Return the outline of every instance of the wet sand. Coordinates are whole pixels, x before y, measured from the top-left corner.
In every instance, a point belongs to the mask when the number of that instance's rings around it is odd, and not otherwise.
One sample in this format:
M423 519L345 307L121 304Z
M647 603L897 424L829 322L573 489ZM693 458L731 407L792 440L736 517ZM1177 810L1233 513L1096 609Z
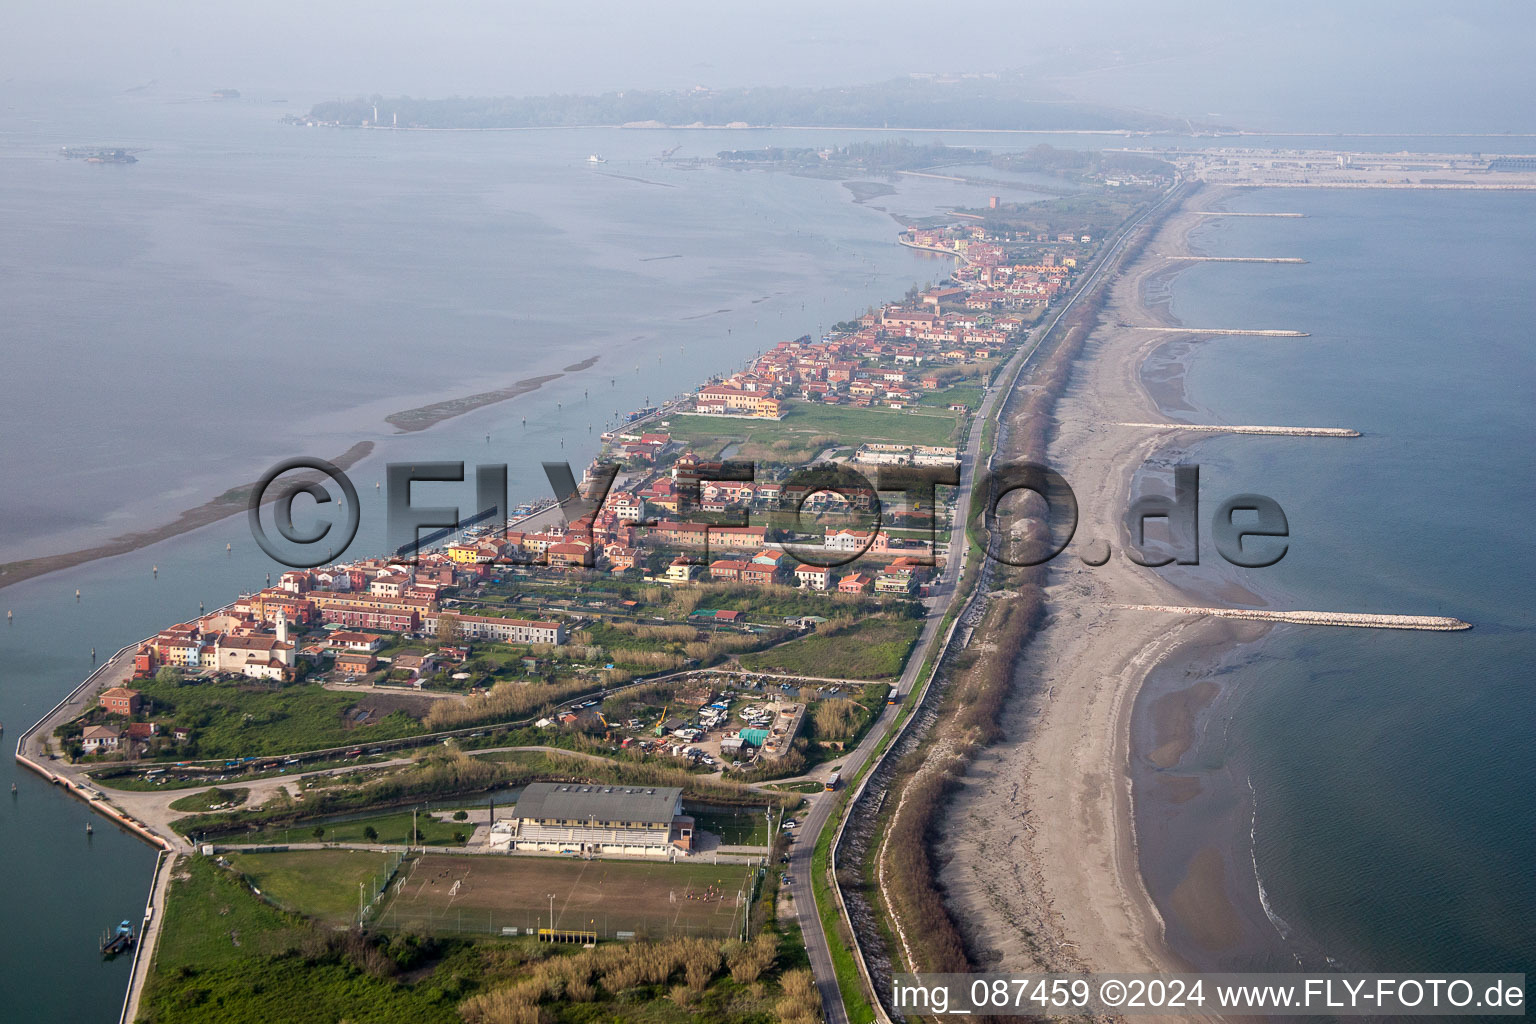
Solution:
M502 402L536 390L551 381L558 379L564 374L552 374L520 380L508 387L464 396L394 413L386 417L386 421L401 432L414 432L424 430L444 421L484 407Z
M192 531L245 511L254 482L235 487L193 508L185 510L173 521L147 529L124 534L98 545L70 552L0 563L0 588L100 559L128 553ZM391 414L385 420L403 432L420 431L457 416L528 393L568 373L580 372L596 364L602 356L595 355L562 368L564 372L521 380L508 387L435 403ZM332 461L339 469L346 470L372 453L376 442L363 440Z
M194 530L245 511L255 482L233 488L219 496L181 513L176 520L153 528L121 535L102 544L76 551L21 560L0 564L0 588L99 559L128 553ZM331 462L344 471L368 456L374 448L374 441L364 441L356 444Z
M1178 404L1183 392L1176 366L1188 337L1131 330L1120 324L1173 324L1167 312L1167 278L1185 265L1154 254L1186 252L1186 235L1202 218L1188 211L1214 201L1208 191L1193 194L1155 229L1142 257L1113 283L1105 308L1058 405L1048 461L1070 481L1080 501L1080 524L1071 547L1052 564L1046 624L1027 648L1002 725L1008 738L980 756L959 792L939 844L947 859L939 877L982 970L1161 971L1190 966L1166 942L1167 925L1143 881L1132 801L1131 715L1139 688L1155 665L1189 645L1221 647L1262 635L1266 627L1204 619L1173 619L1114 608L1123 603L1185 603L1189 598L1161 571L1135 565L1124 556L1122 517L1145 464L1188 438L1110 428L1113 421L1164 419L1153 389ZM1242 916L1226 896L1229 859L1201 851L1188 865L1169 910L1180 918L1179 931L1219 945L1236 940ZM1202 712L1216 696L1214 686L1173 697L1161 710L1159 756L1173 764L1193 744ZM1207 563L1200 566L1202 588L1249 605L1263 603ZM1199 782L1175 776L1158 781L1171 804L1197 795ZM1079 559L1104 537L1116 552L1108 563L1094 569ZM1146 381L1142 369L1155 352L1160 356Z

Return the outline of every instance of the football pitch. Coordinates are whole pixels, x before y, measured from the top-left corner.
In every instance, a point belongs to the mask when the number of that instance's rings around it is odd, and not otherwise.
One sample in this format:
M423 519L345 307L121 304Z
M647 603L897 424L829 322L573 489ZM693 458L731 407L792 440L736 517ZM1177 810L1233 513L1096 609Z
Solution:
M552 923L559 933L596 933L596 938L661 938L678 935L724 938L739 933L753 894L757 868L745 865L484 855L464 856L428 854L405 861L371 922L376 927L433 934L533 934Z

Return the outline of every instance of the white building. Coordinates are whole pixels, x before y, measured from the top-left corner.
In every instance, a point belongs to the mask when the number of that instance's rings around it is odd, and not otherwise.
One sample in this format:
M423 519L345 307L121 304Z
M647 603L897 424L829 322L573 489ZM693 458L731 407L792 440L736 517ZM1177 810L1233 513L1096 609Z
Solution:
M489 640L507 643L559 645L566 643L567 635L564 624L554 621L540 621L484 616L457 615L456 638ZM436 636L439 628L440 614L423 616L421 629L426 635Z
M590 785L571 783L532 783L524 789L518 799L510 825L499 822L490 839L493 845L504 845L513 850L564 853L599 853L664 856L674 849L690 849L694 819L682 814L681 788Z

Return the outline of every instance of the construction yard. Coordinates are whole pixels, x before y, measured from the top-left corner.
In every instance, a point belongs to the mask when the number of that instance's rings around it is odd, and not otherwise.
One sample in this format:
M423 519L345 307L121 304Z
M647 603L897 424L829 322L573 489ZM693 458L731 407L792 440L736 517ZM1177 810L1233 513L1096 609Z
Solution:
M590 860L569 858L427 855L406 860L371 922L376 927L436 934L528 935L549 928L552 911L555 930L563 940L577 941L594 932L596 939L659 938L684 935L724 938L739 934L753 894L758 868L744 865L654 861Z

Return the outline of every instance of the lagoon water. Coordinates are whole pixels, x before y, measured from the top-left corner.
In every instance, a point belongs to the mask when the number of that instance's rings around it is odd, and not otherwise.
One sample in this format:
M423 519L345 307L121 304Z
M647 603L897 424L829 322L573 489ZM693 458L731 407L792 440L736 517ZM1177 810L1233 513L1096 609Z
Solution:
M948 271L947 262L896 247L892 217L984 203L989 189L919 180L861 206L839 182L657 164L659 150L683 143L679 156L708 156L720 149L847 142L828 133L582 131L456 134L307 130L279 124L285 105L119 97L41 97L0 92L0 350L6 387L0 414L0 560L70 549L165 520L293 455L335 456L360 440L379 446L353 473L364 504L356 554L383 549L375 482L388 460L508 461L514 501L546 493L538 462L566 457L578 471L613 415L674 394L762 348L824 327ZM1245 195L1244 208L1302 208L1309 219L1216 221L1196 238L1216 252L1302 254L1307 267L1194 266L1176 281L1176 311L1191 323L1249 322L1311 330L1315 338L1281 347L1244 338L1208 342L1190 359L1189 396L1230 421L1356 425L1368 436L1346 444L1246 438L1201 443L1209 484L1266 490L1292 513L1294 553L1255 586L1310 606L1457 614L1478 624L1472 634L1416 636L1280 630L1236 661L1220 708L1228 740L1198 748L1212 770L1251 779L1259 800L1257 859L1274 908L1304 949L1380 967L1530 967L1534 883L1517 869L1533 862L1531 699L1522 675L1531 661L1532 555L1511 511L1531 504L1532 355L1528 341L1531 199L1520 197L1303 193ZM100 821L87 841L87 810L0 757L0 946L7 1020L115 1020L128 965L100 963L93 944L104 927L141 912L153 853ZM117 647L258 586L270 570L239 516L153 547L0 590L14 624L0 624L0 716L12 740ZM404 436L383 422L393 412L554 372L596 355L599 361L519 398ZM136 166L94 166L58 157L59 145L143 146ZM1040 137L946 135L949 143L1023 149ZM467 504L468 489L433 484L418 501ZM1218 831L1242 816L1206 813Z
M579 474L613 416L678 393L780 341L810 333L947 272L948 261L894 245L895 221L833 180L662 166L653 157L682 141L693 156L747 143L741 133L560 132L459 135L313 130L281 125L282 105L107 97L37 97L0 91L0 348L6 395L0 410L0 560L66 551L164 521L296 454L332 458L362 440L378 446L352 473L362 498L362 529L349 555L383 551L382 509L373 486L388 461L508 462L514 503L548 495L540 461L568 459ZM0 962L5 963L5 1020L116 1020L128 963L101 964L94 945L103 928L140 915L154 854L100 820L88 841L86 808L0 757ZM253 589L282 568L260 553L241 515L149 548L0 589L0 604L15 620L0 624L0 716L10 741L81 681L97 657ZM388 414L553 373L595 356L598 362L530 393L408 435L383 422ZM57 155L64 144L144 147L135 166L90 165ZM471 505L473 485L418 486L416 503ZM980 189L953 186L949 203L985 202ZM909 201L920 210L936 202L931 186Z
M1274 326L1312 332L1309 339L1220 338L1184 351L1186 421L1355 427L1358 441L1235 437L1201 440L1182 456L1201 465L1204 497L1254 490L1279 500L1291 520L1291 549L1276 567L1238 572L1238 580L1274 607L1440 614L1470 620L1473 631L1445 634L1280 626L1252 646L1176 657L1157 670L1138 704L1139 730L1155 697L1209 678L1221 693L1199 719L1196 745L1167 775L1199 779L1201 796L1173 806L1159 799L1145 761L1138 765L1138 826L1148 885L1165 910L1195 851L1211 844L1223 851L1228 891L1246 935L1227 949L1171 915L1169 937L1194 962L1278 969L1335 964L1348 969L1536 971L1536 800L1536 688L1536 547L1530 543L1527 512L1536 502L1530 438L1536 435L1536 299L1529 282L1536 255L1536 196L1521 194L1273 190L1234 195L1230 209L1302 212L1306 219L1234 218L1209 221L1191 233L1193 251L1217 255L1296 255L1306 266L1206 264L1185 269L1170 283L1171 309L1188 326Z

